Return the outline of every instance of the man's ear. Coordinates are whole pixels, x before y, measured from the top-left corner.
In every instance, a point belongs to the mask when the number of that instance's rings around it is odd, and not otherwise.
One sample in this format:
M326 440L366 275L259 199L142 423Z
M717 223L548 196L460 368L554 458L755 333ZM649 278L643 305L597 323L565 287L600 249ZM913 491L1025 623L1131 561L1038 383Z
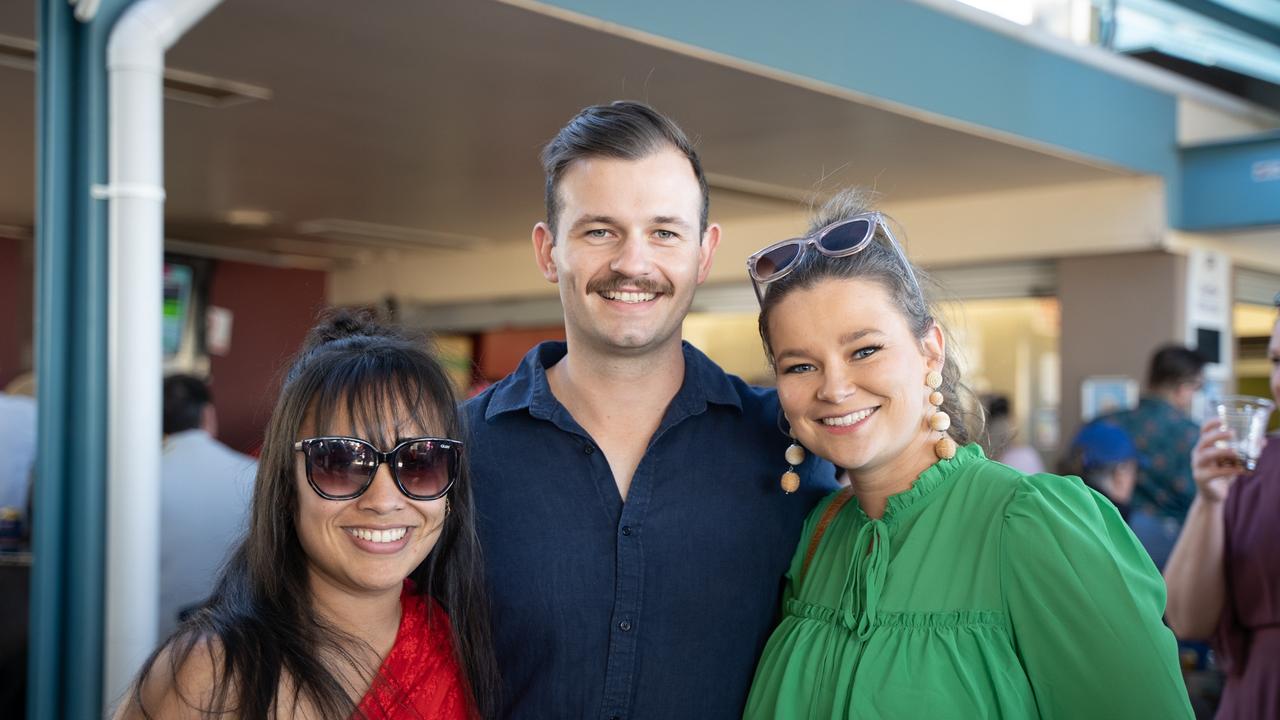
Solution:
M699 263L697 279L697 284L702 284L707 278L711 269L714 255L719 245L722 230L718 224L711 224L704 233L700 243L699 252Z
M535 259L541 272L549 282L558 283L558 273L553 255L555 244L554 234L545 222L537 222L534 227L532 233L532 238L535 254Z

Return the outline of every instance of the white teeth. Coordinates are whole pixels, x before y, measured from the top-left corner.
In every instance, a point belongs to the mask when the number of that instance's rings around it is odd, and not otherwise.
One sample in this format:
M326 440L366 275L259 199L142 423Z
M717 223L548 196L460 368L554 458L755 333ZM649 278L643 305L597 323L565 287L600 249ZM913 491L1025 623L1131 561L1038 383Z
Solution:
M605 291L600 294L608 299L628 303L636 303L649 301L656 298L656 293L636 292L610 291Z
M875 408L870 408L843 416L830 418L825 418L821 419L822 423L829 426L848 426L856 423L864 419L869 416L874 412Z
M367 541L377 543L389 543L397 541L403 538L409 528L403 527L384 530L374 530L362 528L347 528L347 532L357 538Z

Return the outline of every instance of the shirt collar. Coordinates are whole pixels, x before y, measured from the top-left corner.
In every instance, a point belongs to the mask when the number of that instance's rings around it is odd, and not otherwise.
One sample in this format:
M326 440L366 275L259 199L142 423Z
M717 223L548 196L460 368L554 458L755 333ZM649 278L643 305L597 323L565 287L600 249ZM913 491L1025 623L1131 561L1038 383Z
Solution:
M549 341L541 343L530 350L515 370L497 386L486 411L486 421L501 413L527 409L534 417L549 419L562 407L551 392L545 371L565 356L568 345L562 341ZM687 342L681 342L685 363L685 376L680 389L672 401L668 416L674 412L682 417L702 412L709 403L730 406L741 412L741 399L728 375L703 353Z
M1166 414L1179 415L1183 414L1168 401L1163 398L1156 395L1142 395L1139 400L1139 408L1143 407Z

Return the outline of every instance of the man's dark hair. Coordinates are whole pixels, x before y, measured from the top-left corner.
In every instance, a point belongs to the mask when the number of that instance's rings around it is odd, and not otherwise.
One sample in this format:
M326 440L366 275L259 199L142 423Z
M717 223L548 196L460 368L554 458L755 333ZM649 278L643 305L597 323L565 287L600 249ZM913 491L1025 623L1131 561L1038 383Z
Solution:
M545 200L548 226L554 239L557 232L558 216L561 209L558 188L565 171L576 160L594 157L640 160L669 146L679 151L689 160L701 191L702 199L699 222L699 238L705 231L708 223L709 190L697 153L682 130L672 121L647 105L632 101L616 101L610 104L590 106L579 112L543 149L542 158L545 174Z
M200 379L193 376L177 374L166 377L163 384L163 434L168 435L200 427L202 412L205 406L212 402L211 394L207 385Z
M1152 389L1169 389L1181 384L1198 380L1207 361L1199 352L1182 345L1172 344L1159 347L1151 358L1148 374L1148 387Z

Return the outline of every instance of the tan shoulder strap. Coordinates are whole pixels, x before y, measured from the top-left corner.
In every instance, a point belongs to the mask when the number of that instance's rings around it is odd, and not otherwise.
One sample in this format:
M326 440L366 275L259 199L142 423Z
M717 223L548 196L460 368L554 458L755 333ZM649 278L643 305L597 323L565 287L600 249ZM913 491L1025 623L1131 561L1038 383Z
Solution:
M811 537L802 567L800 577L796 579L796 585L805 576L822 538L830 524L843 507L853 496L853 488L849 486L842 489L835 499L831 502L823 514Z

